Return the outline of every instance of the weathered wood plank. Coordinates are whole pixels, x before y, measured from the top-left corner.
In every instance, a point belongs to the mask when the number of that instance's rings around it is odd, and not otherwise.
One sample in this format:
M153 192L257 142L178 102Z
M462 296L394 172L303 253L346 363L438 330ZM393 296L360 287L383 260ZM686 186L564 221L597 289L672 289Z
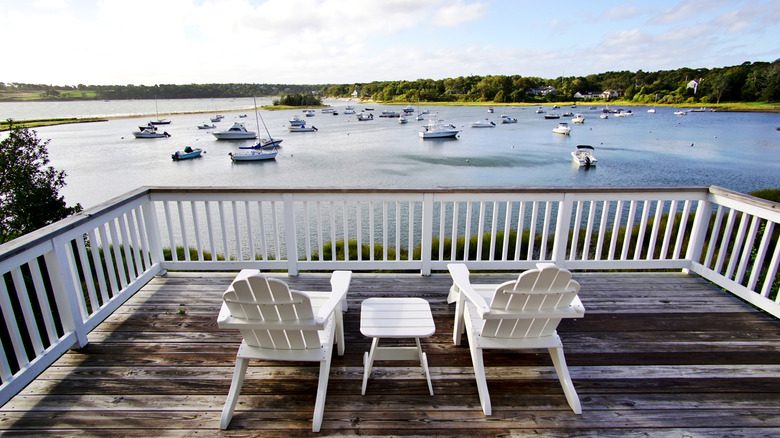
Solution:
M333 357L322 435L408 435L485 436L538 434L548 436L771 436L780 430L780 323L695 277L676 273L575 273L587 311L584 319L564 321L559 328L571 374L583 405L583 415L571 413L546 351L503 352L486 351L485 362L494 415L487 417L482 414L467 345L452 346L453 306L445 302L451 281L444 273L423 277L416 274L379 275L356 273L350 286L349 311L345 315L346 355ZM311 422L318 369L310 363L251 362L230 431L218 432L218 420L232 375L240 334L215 326L222 293L235 274L171 273L154 279L89 335L90 343L82 349L70 351L0 410L0 432L5 436L54 435L191 436L195 435L254 436L311 435ZM361 396L363 354L371 341L359 333L359 303L368 296L421 296L430 302L438 332L422 341L428 357L436 396L430 396L418 362L377 363L367 395ZM295 278L273 273L300 290L328 290L330 274L302 274ZM515 277L501 273L476 276L480 282L497 284Z

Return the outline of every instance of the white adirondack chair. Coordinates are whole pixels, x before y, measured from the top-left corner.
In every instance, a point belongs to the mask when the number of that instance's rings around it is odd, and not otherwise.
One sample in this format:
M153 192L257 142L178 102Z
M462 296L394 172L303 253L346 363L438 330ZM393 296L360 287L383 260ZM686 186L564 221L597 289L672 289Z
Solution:
M467 334L481 404L485 415L491 415L491 408L482 353L482 349L530 349L547 348L569 404L575 413L581 414L581 405L566 365L562 343L556 329L562 318L576 318L584 316L585 309L577 295L580 285L571 278L571 272L549 263L538 263L536 268L522 273L517 280L503 283L499 285L471 284L466 264L447 264L453 283L448 301L456 301L454 343L459 346L464 326Z
M286 283L280 280L266 277L255 270L243 270L223 295L223 303L218 319L218 327L223 328L239 329L243 337L237 356L237 361L229 393L222 413L220 428L226 430L232 417L250 359L289 361L313 361L320 362L319 380L315 404L312 431L319 432L322 423L333 345L338 344L338 355L344 355L344 334L341 308L346 296L351 278L351 271L335 271L331 278L331 292L309 292L291 291Z

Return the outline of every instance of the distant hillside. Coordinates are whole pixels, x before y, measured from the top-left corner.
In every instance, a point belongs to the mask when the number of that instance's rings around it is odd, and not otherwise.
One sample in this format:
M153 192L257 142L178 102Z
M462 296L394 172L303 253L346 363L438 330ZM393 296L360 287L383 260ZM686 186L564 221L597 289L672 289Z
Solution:
M317 95L321 97L354 97L385 102L454 102L541 103L546 102L620 100L642 104L713 104L728 102L780 102L780 59L773 62L746 62L740 65L720 68L685 68L653 72L635 71L621 71L582 76L560 77L552 79L514 75L472 76L442 79L420 79L412 81L379 81L367 83L316 85L270 84L206 84L137 86L133 85L95 86L90 85L60 86L13 83L0 83L0 100L51 100L216 98L262 96Z

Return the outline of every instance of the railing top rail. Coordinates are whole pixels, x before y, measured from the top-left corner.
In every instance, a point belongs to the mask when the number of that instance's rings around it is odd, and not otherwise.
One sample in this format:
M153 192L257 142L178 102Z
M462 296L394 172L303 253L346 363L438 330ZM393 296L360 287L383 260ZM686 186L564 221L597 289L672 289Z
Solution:
M141 187L93 207L91 207L71 216L10 241L0 245L0 262L4 261L35 246L48 242L57 237L81 226L97 217L107 214L139 199L149 195L149 189Z
M690 192L700 192L707 193L709 186L639 186L573 187L569 186L549 187L530 187L526 186L508 187L475 186L453 187L409 188L334 187L299 187L295 188L253 187L223 187L205 186L199 187L151 186L145 188L152 195L156 194L217 193L287 193L294 194L347 193L352 194L369 193L568 193L572 192L581 193L611 193Z

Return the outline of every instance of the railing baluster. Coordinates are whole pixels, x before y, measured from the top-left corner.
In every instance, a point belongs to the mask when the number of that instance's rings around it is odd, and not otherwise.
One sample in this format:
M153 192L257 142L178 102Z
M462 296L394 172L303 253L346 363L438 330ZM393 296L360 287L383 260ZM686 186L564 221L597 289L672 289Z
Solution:
M646 260L651 260L655 259L655 252L657 240L659 235L661 222L663 214L664 204L665 202L662 200L656 200L656 207L650 241L648 245L648 251L647 255ZM659 252L659 259L663 258Z
M780 240L775 243L775 249L766 273L760 295L763 297L768 298L780 265ZM776 303L780 303L780 292L778 292L775 297L774 302ZM766 231L767 233L772 234L768 231ZM776 318L779 315L775 314Z
M485 202L481 201L479 204L478 217L478 226L476 238L477 238L476 260L481 262L482 258L482 251L484 230L485 212Z
M503 245L502 249L501 260L504 261L509 261L509 249L511 229L511 221L513 210L513 204L510 200L505 202L506 208L504 222L504 236L502 244Z
M94 286L94 282L92 278L89 260L87 256L86 249L82 235L73 240L75 240L77 247L80 263L84 277L84 282L86 286L89 299L93 306L98 307L98 302ZM104 298L104 303L108 300Z
M10 299L10 292L7 287L4 278L0 277L0 310L3 315L7 330L7 335L10 339L13 348L17 363L19 368L23 368L28 362L26 351L24 347L24 342L21 336L22 331L18 327L16 315L12 312L13 308ZM8 367L4 364L4 368Z
M356 231L357 253L357 261L363 261L362 253L362 249L363 241L362 243L363 233L362 219L363 215L363 209L360 201L356 201L356 207L355 205L356 215Z
M760 244L755 256L751 272L747 286L749 290L755 290L759 275L762 270L767 252L773 233L773 222L767 220L764 224L764 229Z
M603 255L603 245L605 240L606 230L607 223L610 206L610 201L604 200L602 206L602 214L601 214L599 230L597 238L596 252L593 260L603 260L602 253Z
M133 250L130 242L127 228L126 215L122 215L117 218L119 227L118 228L118 232L121 239L121 245L120 249L123 250L124 255L123 260L127 271L128 283L129 283L136 279L139 275L134 262Z
M193 224L194 235L196 242L196 249L199 262L200 261L204 261L204 257L201 236L201 229L199 223L199 216L197 212L197 208L196 201L192 200L194 201L190 201L190 207Z
M395 239L396 255L395 260L397 261L401 260L400 256L401 250L401 238L400 234L401 226L401 202L394 202L396 215L395 222Z
M52 306L47 294L39 264L38 257L27 263L30 270L32 279L39 305L41 309L41 314L49 341L49 344L53 344L57 339L56 326L52 314ZM86 276L91 280L91 276L88 272ZM89 263L87 260L86 264L89 268ZM93 296L94 294L94 285L93 287Z
M211 255L211 261L218 261L214 236L214 228L211 213L211 201L205 201L204 209L205 209L207 231L209 242L209 248Z
M529 261L533 259L534 246L535 242L536 232L538 225L537 221L538 219L538 201L532 201L532 213L531 222L529 228L529 241L527 257Z
M11 272L15 293L23 318L24 323L27 329L27 334L35 356L40 355L44 348L40 334L38 330L31 302L29 298L29 293L20 268L14 268ZM0 277L0 281L4 280Z
M718 273L721 273L723 264L728 250L728 246L731 241L731 236L733 229L734 224L736 220L736 216L737 212L733 209L731 209L728 216L726 227L722 236L721 242L719 250L715 268L713 270Z
M470 201L466 201L465 227L464 238L464 256L463 261L469 261L470 243L472 216L472 207L473 203Z
M635 216L636 212L636 201L632 200L629 204L629 212L625 228L624 240L621 253L620 260L627 260L628 256L634 223Z
M572 205L576 205L575 212L575 216L573 228L571 230L572 235L568 258L571 260L576 260L577 251L577 247L579 242L579 231L581 228L582 213L583 205L583 201L574 201Z
M748 213L742 213L736 238L733 242L732 250L725 276L726 278L733 279L734 274L736 267L740 250L743 246L748 225Z
M670 205L669 211L667 215L667 221L664 234L661 251L659 259L666 259L667 257L669 246L671 239L672 232L674 228L674 222L676 218L677 209L678 201L673 200Z
M218 208L220 223L219 225L222 232L222 239L224 256L225 260L230 260L230 256L229 245L227 237L227 224L225 220L224 209L224 201L219 200L218 204Z
M370 242L370 261L374 261L375 259L375 204L373 200L369 204L369 220Z
M637 240L633 258L634 261L640 260L644 241L647 224L649 218L650 202L649 200L644 200L642 208L642 212L640 220L640 228L637 236Z
M747 267L748 262L750 261L752 250L753 250L758 229L759 218L753 215L751 222L750 227L743 249L742 255L740 259L739 264L734 281L738 283L742 283ZM760 265L753 265L759 267L760 270Z
M246 222L247 238L249 245L249 260L256 260L256 252L251 213L250 204L249 200L244 202L245 218Z
M452 219L452 228L451 233L452 237L451 248L451 253L450 260L453 261L459 260L457 258L458 226L459 222L459 201L452 201L453 208Z
M260 228L259 235L260 233L261 260L269 260L268 246L267 244L265 218L264 211L263 207L264 203L263 201L258 201L258 213ZM308 219L306 219L307 225L308 227Z
M237 260L241 261L245 260L243 252L243 245L241 241L241 237L239 221L239 215L237 209L237 201L231 201L231 211L233 223L233 227L235 236L235 248L237 256Z
M114 259L116 262L117 274L122 290L127 286L128 282L125 270L125 264L121 252L121 243L118 237L116 226L116 219L115 219L108 222L109 232L111 239L114 255Z
M595 221L597 202L591 199L589 202L588 218L585 239L583 243L583 247L582 260L588 260L592 239L592 234L593 228Z
M685 233L687 227L687 223L691 208L691 201L684 201L684 206L677 235L677 237L674 249L672 259L679 259L682 249L684 241Z
M180 231L182 242L184 258L185 261L190 261L191 259L189 249L189 245L187 235L187 228L185 224L185 218L182 201L177 201L176 203L179 222Z
M349 239L348 216L348 205L346 200L342 202L343 210L343 214L342 218L344 254L344 261L350 261L349 250Z
M709 234L708 247L704 264L708 268L712 268L711 265L718 238L721 235L719 233L724 212L724 206L718 206L716 216L714 221L713 228Z

